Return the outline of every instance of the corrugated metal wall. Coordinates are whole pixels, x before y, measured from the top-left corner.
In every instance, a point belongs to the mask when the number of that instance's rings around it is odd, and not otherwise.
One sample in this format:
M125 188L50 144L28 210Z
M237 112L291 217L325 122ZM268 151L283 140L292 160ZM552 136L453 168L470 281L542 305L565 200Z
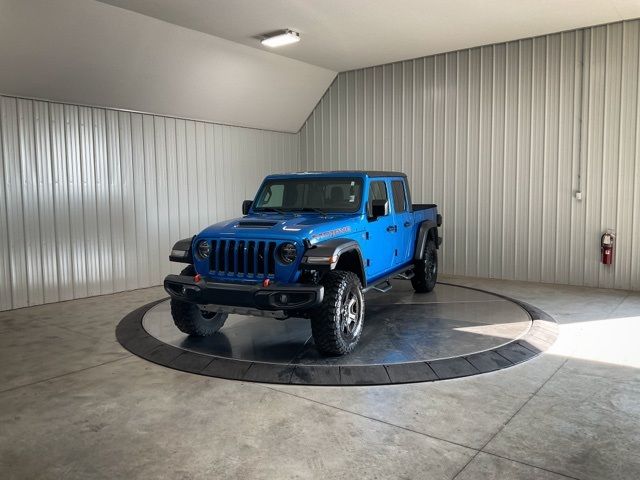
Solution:
M442 271L454 274L620 288L640 289L640 21L632 21L434 56L339 74L297 136L165 117L0 96L0 310L157 285L165 274L176 269L166 258L173 241L190 235L206 224L240 214L241 200L252 197L262 176L270 172L306 169L355 168L399 169L408 173L416 202L437 202L445 216ZM599 265L599 235L608 227L619 235L614 267ZM584 194L581 202L572 196L580 188ZM194 168L203 175L189 175Z
M298 135L242 128L114 110L67 105L2 96L0 104L0 310L103 294L161 284L162 276L180 267L168 263L168 253L174 241L191 235L217 220L240 215L242 199L252 198L262 177L268 173L295 170L298 166Z
M639 87L640 21L631 21L455 52L343 73L338 76L300 131L300 155L303 169L370 168L406 171L410 179L415 202L437 202L445 216L442 270L451 274L640 290L640 128ZM614 267L599 265L599 237L605 228L614 228L619 238ZM581 188L584 200L578 202L572 194Z

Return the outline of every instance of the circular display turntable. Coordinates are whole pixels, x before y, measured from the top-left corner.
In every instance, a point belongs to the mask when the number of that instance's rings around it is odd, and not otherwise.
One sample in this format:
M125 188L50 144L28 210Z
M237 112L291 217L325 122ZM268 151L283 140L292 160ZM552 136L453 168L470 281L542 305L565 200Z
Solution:
M171 317L168 299L150 303L127 315L118 325L116 335L121 344L133 353L151 361L171 368L204 375L239 380L286 384L331 385L387 384L432 381L467 376L502 369L532 358L548 348L555 340L558 331L555 321L537 308L503 296L476 289L440 282L432 293L416 295L408 282L395 281L393 290L385 294L367 293L364 330L358 346L351 354L340 357L323 357L317 351L313 342L309 320L293 318L283 320L230 314L222 330L210 337L189 337L176 328Z

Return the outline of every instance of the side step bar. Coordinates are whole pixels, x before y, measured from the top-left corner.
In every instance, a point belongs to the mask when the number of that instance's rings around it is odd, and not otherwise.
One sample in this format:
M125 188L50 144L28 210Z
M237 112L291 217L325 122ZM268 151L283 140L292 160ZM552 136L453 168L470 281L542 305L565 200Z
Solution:
M401 273L395 276L396 279L408 280L412 279L415 275L414 271L412 270L408 270L406 271Z
M389 280L386 280L376 285L372 286L371 289L375 290L382 293L386 293L392 289L392 286Z
M390 280L394 278L407 279L411 279L414 275L413 268L405 265L404 267L396 271L391 273L387 276L380 279L376 279L377 283L368 285L363 289L363 293L373 290L384 293L388 292L392 287Z

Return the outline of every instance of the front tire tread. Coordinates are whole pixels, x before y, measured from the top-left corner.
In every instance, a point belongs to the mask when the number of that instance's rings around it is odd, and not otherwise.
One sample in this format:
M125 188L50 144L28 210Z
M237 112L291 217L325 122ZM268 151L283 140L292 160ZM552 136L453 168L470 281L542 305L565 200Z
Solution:
M340 356L351 352L358 342L364 320L364 299L362 295L362 286L359 278L354 272L334 270L326 274L320 282L324 287L324 298L322 303L311 315L311 324L313 337L317 348L324 356ZM359 291L361 309L360 313L361 319L360 333L349 342L345 342L340 333L340 309L344 291L352 285L356 286Z
M218 313L205 316L196 304L179 300L172 298L170 303L172 316L174 323L178 329L187 335L201 337L211 336L220 330L226 321L228 315L224 313ZM190 265L181 271L181 275L191 276L195 275L195 271L194 266Z

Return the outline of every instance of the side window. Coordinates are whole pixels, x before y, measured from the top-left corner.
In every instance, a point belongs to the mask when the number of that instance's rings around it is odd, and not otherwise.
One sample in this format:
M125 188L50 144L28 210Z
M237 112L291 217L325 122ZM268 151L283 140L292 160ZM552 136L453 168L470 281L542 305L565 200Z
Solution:
M369 201L376 200L387 200L388 198L386 186L385 182L381 181L375 181L371 182L370 189Z
M404 182L399 180L393 180L392 183L392 189L393 197L394 209L396 213L401 213L407 211L406 198L405 190L404 186Z
M386 183L383 181L373 181L370 185L370 189L368 203L368 208L370 212L373 200L388 200L388 196L387 192Z

